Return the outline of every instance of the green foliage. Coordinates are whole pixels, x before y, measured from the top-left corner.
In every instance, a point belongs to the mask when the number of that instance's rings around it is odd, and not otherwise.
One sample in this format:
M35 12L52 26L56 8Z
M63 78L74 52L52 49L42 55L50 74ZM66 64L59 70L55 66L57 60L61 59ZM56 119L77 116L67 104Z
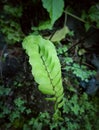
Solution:
M23 105L24 105L25 101L21 99L19 96L17 99L16 98L14 102L16 106L19 108L21 108L21 111L23 111L25 108ZM23 106L23 107L22 106Z
M65 100L63 111L66 116L65 115L64 119L66 122L67 126L64 127L68 129L67 130L71 129L72 130L82 129L82 130L86 129L87 130L91 130L93 128L97 129L96 128L94 125L92 118L94 116L97 118L97 115L96 117L95 115L95 111L97 111L98 110L95 103L95 106L94 108L93 106L93 102L94 104L95 102L90 101L89 103L89 100L88 95L84 93L83 96L82 94L80 98L77 94L73 94L71 98L66 97L64 100ZM98 122L98 120L96 119L97 121L95 122ZM69 119L68 117L69 115ZM84 125L85 124L87 125Z
M68 49L68 47L66 46L61 46L57 49L57 53L60 55L64 54Z
M91 6L89 10L88 15L91 21L92 22L96 22L96 27L99 28L99 2L98 4Z
M8 95L11 90L11 89L6 87L5 89L4 86L0 86L0 96L7 95Z
M39 28L40 30L43 29L41 30L48 28L52 28L53 25L58 18L62 15L64 6L64 1L62 0L57 0L59 1L55 0L42 0L43 6L48 12L50 17L50 19L48 22L44 22L42 25L41 24Z
M5 5L4 7L4 11L5 13L14 17L18 18L22 16L22 7L21 6L15 7L14 7L10 5Z
M65 69L69 72L70 71L78 77L83 81L85 80L86 82L90 76L95 75L96 72L95 71L87 70L87 67L83 65L80 66L79 64L75 63L73 63L73 64L65 67ZM67 57L66 60L65 58L66 64L67 64L71 62L72 62L72 58Z
M62 15L64 6L64 2L65 1L61 0L56 1L58 0L52 0L46 1L48 0L42 0L43 3L43 7L46 8L50 16L52 26L56 20Z
M1 14L0 19L1 32L4 34L6 42L9 44L14 44L18 42L22 41L22 40L24 36L24 34L22 32L19 19L21 17L22 13L22 8L21 6L15 7L14 7L9 4L10 5L5 5L3 11L5 12Z
M34 130L38 130L36 129L42 130L44 126L48 125L50 122L50 116L48 112L43 112L45 113L40 112L39 116L37 118L33 118L33 117L29 120L28 125L26 124L24 125L23 130L25 130L29 129L29 127Z
M79 21L83 22L85 27L86 31L88 31L90 27L93 27L98 29L99 27L99 21L98 23L99 19L99 3L97 3L93 5L89 8L88 12L84 11L86 10L82 10L81 18L73 14L73 12L75 12L72 7L68 6L66 9L66 14L70 15L71 16Z
M98 115L95 113L98 112L97 104L98 106L98 99L97 101L93 100L91 102L87 94L85 94L85 93L80 96L75 93L72 93L72 97L69 97L68 93L64 99L63 112L62 110L64 120L57 122L52 122L51 116L50 116L48 112L40 113L37 118L34 118L32 117L27 124L24 124L24 130L29 129L33 129L35 130L39 128L41 130L45 129L56 130L58 129L63 130L78 130L80 129L85 130L89 130L93 129L98 130L98 125L94 125L94 123L98 124ZM94 121L92 117L96 117L94 119ZM93 106L94 104L94 108Z
M21 31L20 26L18 23L11 20L7 21L2 21L1 19L1 24L2 30L1 28L2 33L6 36L5 39L8 44L15 44L16 42L20 42L22 39L24 35L23 35Z
M32 67L32 73L35 79L35 80L39 85L38 87L41 92L48 95L52 95L53 96L49 98L45 98L48 100L55 101L55 112L54 118L59 117L57 117L59 110L58 110L61 106L62 108L63 103L62 98L63 100L63 91L61 75L61 69L58 57L57 56L55 48L53 44L48 40L43 39L41 36L29 35L31 36L26 37L24 40L22 45L29 57L29 61Z
M21 114L26 111L24 110L26 109L22 109L26 107L22 104L17 103L19 104L17 105L21 105L19 106L16 105L14 108L14 109L11 110L10 105L11 104L7 105L5 102L4 105L1 101L0 106L0 111L1 109L0 117L0 121L3 117L3 119L7 118L9 121L9 123L5 124L5 123L1 125L1 129L2 127L6 128L5 127L9 129L11 126L16 127L14 128L18 128L22 125L24 124L22 124L23 120L20 121L20 120L22 116ZM18 99L16 98L16 100L20 100Z
M99 28L99 3L96 4L90 7L90 9L89 9L87 14L83 9L82 15L83 16L81 16L84 21L85 21L85 25L86 31L93 25L94 22L96 26L96 28Z
M67 26L63 26L61 29L57 29L56 33L52 36L54 29L54 25L57 21L64 13L64 0L42 0L43 7L47 10L50 18L48 21L39 21L40 23L39 27L36 27L34 34L38 33L38 30L42 30L47 31L43 29L53 29L51 33L50 41L44 39L40 36L36 36L32 35L26 37L24 40L22 45L29 57L29 61L31 65L32 69L32 73L35 79L38 84L38 89L46 95L46 100L55 102L55 112L52 119L51 114L54 112L50 110L50 112L44 109L44 112L41 112L41 107L44 108L40 103L41 100L38 94L38 91L35 90L34 86L31 92L31 86L35 84L30 85L32 81L24 78L18 82L14 81L14 83L10 83L8 86L4 87L2 82L0 78L0 129L4 129L6 130L13 129L34 130L38 130L36 129L42 130L46 129L55 130L99 130L99 117L98 119L99 101L98 94L94 96L89 96L83 92L84 93L78 93L78 84L77 79L79 78L82 80L88 81L89 77L94 75L96 71L91 71L84 65L80 65L80 56L84 55L83 49L78 52L77 62L74 58L72 53L70 54L67 53L69 46L70 48L70 43L67 43L68 39L66 39L65 46L61 46L57 45L58 49L57 48L58 55L61 61L61 66L57 55L56 50L52 42L61 42L61 40L64 40L63 43L64 44L65 38L68 32L70 41L74 32L70 32ZM4 35L8 44L20 43L23 39L24 35L21 30L20 19L22 16L23 11L22 8L26 4L22 3L17 6L10 5L8 0L4 6L3 10L1 9L4 13L0 13L0 30ZM67 14L85 23L85 27L87 31L91 26L99 29L99 5L97 4L91 6L88 11L88 13L84 10L82 14L82 18L77 17L77 16L72 14L73 8L74 7L70 7L70 10L68 10ZM61 67L64 74L61 78ZM27 63L26 66L24 65L25 71L28 68ZM65 84L64 81L65 80L70 83ZM28 22L33 22L30 18ZM23 78L23 73L19 73ZM53 102L49 107L49 110L52 106ZM35 19L39 20L37 15ZM35 107L34 102L36 102L36 110ZM31 2L29 0L28 7ZM36 98L34 93L36 93L37 93ZM38 1L32 0L36 3ZM41 35L44 34L40 31ZM64 93L63 90L63 86L64 84ZM75 47L73 51L76 51ZM62 81L64 82L62 86ZM32 96L30 93L34 94ZM61 106L63 108L60 110ZM5 80L9 80L8 78ZM28 90L29 94L27 94ZM73 1L69 2L72 3Z
M62 62L64 65L64 67L62 69L66 70L70 75L70 73L76 75L76 77L80 78L82 81L88 81L88 78L96 74L96 71L92 70L94 71L88 69L87 66L83 65L81 65L75 61L72 57L68 56L68 54L66 54L66 52L68 49L68 45L66 46L62 46L57 49L58 54L61 55L65 53L65 57L63 58Z

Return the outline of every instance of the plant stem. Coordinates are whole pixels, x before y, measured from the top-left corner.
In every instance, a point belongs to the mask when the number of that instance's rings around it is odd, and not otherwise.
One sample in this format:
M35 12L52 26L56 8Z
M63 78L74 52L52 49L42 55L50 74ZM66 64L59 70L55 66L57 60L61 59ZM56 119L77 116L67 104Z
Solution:
M86 23L86 21L85 21L81 18L80 18L77 16L67 11L64 12L71 16L80 21Z
M88 23L86 21L79 17L71 13L66 10L64 12L69 15L78 20L84 23ZM91 26L96 29L97 29L96 26L95 26L91 24L89 25Z

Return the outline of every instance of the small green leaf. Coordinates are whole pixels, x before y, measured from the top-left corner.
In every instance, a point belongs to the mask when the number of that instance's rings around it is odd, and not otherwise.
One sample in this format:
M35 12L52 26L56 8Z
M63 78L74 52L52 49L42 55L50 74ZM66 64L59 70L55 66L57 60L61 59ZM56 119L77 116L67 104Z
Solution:
M63 101L58 104L58 108L60 108L64 105L64 101Z
M52 98L45 98L46 100L51 101L56 101L56 98L54 97Z
M46 21L42 22L41 22L38 27L37 29L39 30L52 29L52 27L51 20Z
M15 101L14 101L16 105L16 106L20 107L24 105L23 104L26 102L23 100L19 97L20 98L15 99Z
M91 25L89 22L86 22L84 26L85 26L86 32L90 29Z

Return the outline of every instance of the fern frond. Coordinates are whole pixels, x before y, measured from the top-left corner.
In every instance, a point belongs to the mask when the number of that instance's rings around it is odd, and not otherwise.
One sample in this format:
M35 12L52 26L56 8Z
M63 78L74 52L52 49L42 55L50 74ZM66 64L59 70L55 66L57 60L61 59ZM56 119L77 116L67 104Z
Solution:
M57 56L56 50L54 45L53 44L53 43L48 40L43 39L41 36L30 35L25 38L22 45L29 57L29 61L32 67L32 73L34 77L36 82L39 84L38 87L38 88L43 94L52 95L52 97L46 99L49 100L55 101L56 106L55 109L62 107L63 103L63 89L61 75L61 68L59 60Z

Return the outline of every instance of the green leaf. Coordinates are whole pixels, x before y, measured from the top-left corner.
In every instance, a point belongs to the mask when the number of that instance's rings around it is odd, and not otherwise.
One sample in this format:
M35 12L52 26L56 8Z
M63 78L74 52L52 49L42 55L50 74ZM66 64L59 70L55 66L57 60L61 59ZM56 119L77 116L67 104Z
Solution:
M19 17L17 18L21 17L22 13L22 7L20 6L17 7L19 8L15 7L14 7L10 5L4 5L4 10L6 13L15 17Z
M62 101L62 102L58 104L58 108L60 108L64 105L64 101Z
M20 98L16 98L14 101L16 105L16 106L20 107L26 102L23 100L19 97Z
M43 39L41 36L31 35L25 38L22 45L29 57L29 61L32 67L32 73L35 79L35 80L39 85L38 84L38 89L44 94L52 95L52 100L50 96L49 100L55 101L57 105L58 103L60 104L59 107L62 107L63 101L62 103L63 97L63 89L61 75L61 68L59 60L57 56L56 50L54 45L48 40ZM47 99L48 101L48 98Z
M38 25L40 26L36 28L39 30L52 29L51 20L46 21L42 22Z
M56 98L55 97L51 98L53 97L49 98L46 98L46 100L51 101L56 101Z
M58 42L65 38L66 34L70 33L69 32L69 30L67 26L64 26L63 28L55 32L55 33L51 39L52 42Z
M43 6L48 12L51 20L51 25L53 25L56 20L62 15L64 6L64 1L62 0L42 0Z
M92 8L89 9L89 15L92 21L96 21L96 19L99 20L99 7L98 7L97 7L98 5L99 6L98 3L97 6L95 5L90 7Z
M91 26L89 22L86 22L84 26L85 26L86 32L90 29Z

